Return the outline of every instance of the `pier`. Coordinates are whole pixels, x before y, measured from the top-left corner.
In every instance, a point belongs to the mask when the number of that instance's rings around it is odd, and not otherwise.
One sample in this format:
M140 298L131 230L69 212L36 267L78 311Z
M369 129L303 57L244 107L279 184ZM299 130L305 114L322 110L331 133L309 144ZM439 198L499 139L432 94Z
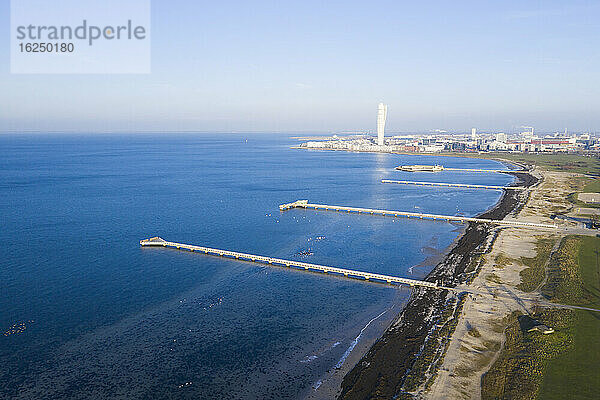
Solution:
M489 173L501 173L520 172L517 170L511 170L489 169L481 169L451 168L445 167L441 165L402 165L395 168L397 170L408 172L432 172L451 171L466 172Z
M430 182L409 181L399 180L387 180L385 179L381 181L382 183L399 184L411 185L424 186L433 186L450 187L469 188L478 189L501 190L505 189L512 190L522 190L526 188L515 186L502 186L484 185L468 184L452 183Z
M493 169L495 170L489 169L475 169L455 168L446 168L445 166L444 170L447 171L471 172L484 173L501 173L520 172L517 170L505 170Z
M527 222L498 220L444 215L417 213L398 211L363 208L341 206L317 204L312 204L305 200L299 200L294 202L280 205L279 207L280 211L284 211L295 208L300 208L320 210L342 211L363 214L378 215L392 217L403 217L421 219L438 220L447 221L485 223L505 226L550 229L557 229L557 225L542 224Z
M288 267L306 271L316 271L328 274L333 274L350 278L383 283L401 285L417 286L434 289L449 290L451 289L440 286L436 283L392 276L359 271L355 270L332 267L328 266L270 257L206 247L172 242L167 241L159 237L154 237L149 239L141 240L139 244L143 247L151 247L149 246L172 248L213 255L246 261L284 267Z

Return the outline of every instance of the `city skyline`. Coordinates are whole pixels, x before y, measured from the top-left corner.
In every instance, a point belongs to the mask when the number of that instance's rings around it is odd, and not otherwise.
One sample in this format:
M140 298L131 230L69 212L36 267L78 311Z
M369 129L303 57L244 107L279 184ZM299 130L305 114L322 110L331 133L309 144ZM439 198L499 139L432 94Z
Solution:
M40 131L95 132L181 131L224 132L326 132L373 130L372 105L382 101L395 109L385 128L390 132L428 131L433 130L468 131L473 125L482 130L511 131L522 125L534 126L541 131L597 131L600 127L600 84L595 75L600 56L595 46L598 36L596 17L600 4L585 1L530 3L511 1L498 4L476 2L415 4L383 1L384 14L365 2L321 3L312 1L281 5L263 1L247 4L242 2L199 4L180 1L166 2L152 1L152 73L148 74L10 75L9 40L0 42L0 88L0 132ZM5 21L0 30L7 38L11 35L9 2L1 2L0 16Z

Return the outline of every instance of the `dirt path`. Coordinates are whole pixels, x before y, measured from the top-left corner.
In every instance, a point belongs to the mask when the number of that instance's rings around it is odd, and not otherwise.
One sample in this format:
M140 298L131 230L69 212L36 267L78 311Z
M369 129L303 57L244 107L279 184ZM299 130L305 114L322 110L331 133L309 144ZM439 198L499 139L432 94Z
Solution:
M553 233L534 232L516 228L504 228L499 234L491 252L487 254L479 274L468 287L475 292L488 292L485 296L469 295L436 380L430 389L419 395L420 398L433 399L481 399L481 378L497 358L504 343L504 334L505 324L502 319L513 311L530 312L537 302L543 305L548 302L539 294L539 290L547 278L537 286L537 290L532 293L526 293L516 288L521 281L520 273L525 267L519 260L523 257L535 257L537 241L542 238L551 238L556 241L550 253L557 251L561 237L568 233L579 232L580 228L571 222L551 220L551 214L568 211L572 206L567 199L568 194L576 190L574 175L569 173L538 171L543 177L543 182L532 189L527 203L514 219L543 223L551 221L560 225L562 228ZM506 264L496 262L501 258L510 261Z

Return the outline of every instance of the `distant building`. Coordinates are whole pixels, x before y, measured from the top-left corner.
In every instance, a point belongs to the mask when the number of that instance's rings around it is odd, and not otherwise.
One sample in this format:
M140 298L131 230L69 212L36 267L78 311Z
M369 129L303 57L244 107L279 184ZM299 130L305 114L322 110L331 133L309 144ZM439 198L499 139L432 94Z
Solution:
M454 143L450 143L446 146L444 150L446 150L462 152L466 150L466 143L456 142Z
M521 133L523 140L527 141L531 141L534 137L534 127L523 127L523 128L527 129L531 129L530 130L522 132Z
M471 131L471 136L472 140L477 140L477 130L476 128L472 128Z
M377 132L378 138L377 143L380 147L384 145L384 140L385 126L387 114L387 106L380 102L378 106L377 121Z
M507 141L507 135L504 133L500 133L496 134L496 141L502 143L506 143Z

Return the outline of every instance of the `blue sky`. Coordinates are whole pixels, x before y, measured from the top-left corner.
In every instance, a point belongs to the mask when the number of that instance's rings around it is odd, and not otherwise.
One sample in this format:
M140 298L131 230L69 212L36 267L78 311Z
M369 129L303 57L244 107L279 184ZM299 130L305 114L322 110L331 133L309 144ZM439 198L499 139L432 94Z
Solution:
M0 132L21 131L173 131L188 130L208 132L232 131L321 132L374 129L377 103L383 101L389 105L388 130L402 132L437 130L468 131L472 126L484 130L515 132L520 125L533 125L539 130L600 131L600 108L599 1L321 1L207 1L157 0L152 2L152 74L142 75L10 75L9 36L9 0L0 0L0 32L5 39L0 42Z

